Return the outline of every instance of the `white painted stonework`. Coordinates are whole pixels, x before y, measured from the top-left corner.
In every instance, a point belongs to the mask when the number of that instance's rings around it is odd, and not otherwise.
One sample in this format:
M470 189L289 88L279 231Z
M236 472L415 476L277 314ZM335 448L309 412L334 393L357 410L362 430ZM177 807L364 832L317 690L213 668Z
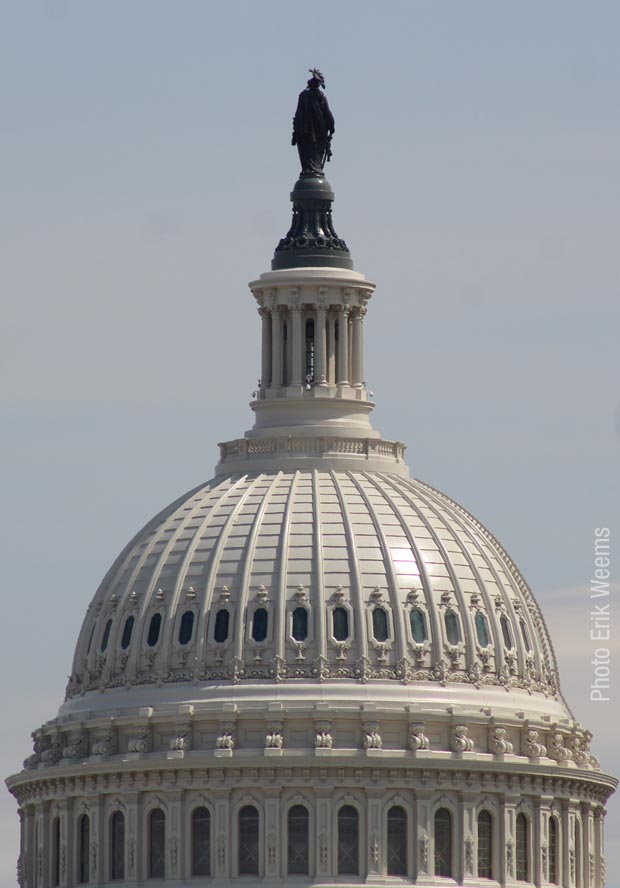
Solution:
M561 694L552 642L531 590L501 545L475 518L443 494L409 476L401 442L385 442L370 424L371 400L364 383L363 324L374 286L356 272L315 268L269 272L250 285L261 317L261 379L252 405L256 425L241 438L221 444L215 477L174 502L139 532L113 564L89 606L77 644L66 699L55 718L33 732L34 750L8 784L19 805L22 828L18 872L22 888L89 885L318 885L560 885L566 888L603 888L603 808L617 781L602 773L590 749L591 734L576 722Z

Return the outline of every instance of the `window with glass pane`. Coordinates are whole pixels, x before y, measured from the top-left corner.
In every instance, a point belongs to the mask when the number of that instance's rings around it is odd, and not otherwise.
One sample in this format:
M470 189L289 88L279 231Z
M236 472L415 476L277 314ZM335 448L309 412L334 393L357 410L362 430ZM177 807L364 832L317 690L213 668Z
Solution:
M314 327L314 321L309 318L306 322L305 334L306 332L306 379L311 382L314 381L314 364L315 350Z
M441 808L436 811L434 819L434 845L435 875L448 877L452 877L452 818L450 812L445 808Z
M126 650L129 646L130 643L135 620L134 616L129 616L125 622L122 635L121 642L121 649Z
M118 811L112 815L110 825L111 840L110 851L111 855L110 872L112 880L120 880L124 879L125 867L125 821L123 813Z
M532 650L531 645L529 634L525 623L522 618L520 621L520 626L523 639L525 647L528 652Z
M165 878L165 817L164 812L160 809L154 809L149 816L149 878Z
M190 641L192 636L194 620L194 611L186 611L182 616L179 628L179 635L178 640L180 645L187 645Z
M52 886L60 886L60 820L57 816L53 823L53 835L52 858Z
M192 876L200 875L211 876L210 855L211 848L210 835L210 811L205 807L199 807L194 810L192 816Z
M528 881L528 859L529 855L528 836L528 823L524 813L517 814L516 825L516 879L520 881Z
M112 625L112 619L109 619L106 624L102 638L100 649L102 653L106 651L108 645L110 633Z
M158 642L161 625L161 613L157 613L152 616L150 623L147 640L148 647L154 647Z
M359 818L358 811L353 806L345 805L338 811L338 874L350 874L355 875L359 874Z
M228 610L224 609L220 609L216 615L214 629L214 640L218 643L222 643L226 641L228 637L230 616Z
M301 805L295 805L288 811L288 844L287 848L288 858L288 866L287 871L289 875L309 875L309 814L307 808Z
M405 810L400 806L393 806L388 812L387 825L388 829L387 844L387 875L407 875L407 816Z
M344 641L348 639L349 635L349 626L348 613L346 609L342 607L335 607L332 613L333 633L334 638L338 641Z
M385 642L388 638L388 619L386 609L379 607L375 607L372 612L372 617L373 633L374 637L377 642Z
M489 811L482 811L478 816L478 878L492 878L492 819Z
M548 849L549 869L549 882L552 884L559 884L559 857L558 848L559 842L558 825L557 821L554 817L550 817L549 822L549 845Z
M513 645L512 634L509 622L505 615L501 615L500 622L501 628L504 644L507 649L512 649Z
M293 638L297 641L305 641L308 636L308 612L306 608L302 607L298 607L294 609L292 616L292 632Z
M89 867L90 823L88 815L84 814L79 818L78 833L78 883L81 884L88 882L90 877Z
M488 631L486 618L482 612L478 611L475 617L475 624L478 641L481 647L485 647L489 646L490 642Z
M410 621L412 636L415 642L419 644L423 643L427 638L426 622L424 613L416 608L410 611Z
M265 608L257 608L253 614L252 627L252 639L257 642L262 642L267 638L268 615Z
M455 645L459 643L461 639L459 623L457 615L452 610L445 613L444 619L447 638L449 643Z
M259 816L256 807L247 805L241 808L239 815L239 842L238 869L240 875L259 875Z

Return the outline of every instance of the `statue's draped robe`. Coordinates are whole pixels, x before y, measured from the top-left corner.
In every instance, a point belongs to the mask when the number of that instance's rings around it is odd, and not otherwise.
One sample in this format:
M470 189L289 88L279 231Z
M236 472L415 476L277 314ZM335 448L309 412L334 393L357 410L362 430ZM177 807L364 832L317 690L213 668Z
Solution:
M294 118L293 130L294 144L297 144L303 172L311 174L322 173L330 136L334 130L334 119L325 96L319 88L312 88L308 87L300 93L296 112Z

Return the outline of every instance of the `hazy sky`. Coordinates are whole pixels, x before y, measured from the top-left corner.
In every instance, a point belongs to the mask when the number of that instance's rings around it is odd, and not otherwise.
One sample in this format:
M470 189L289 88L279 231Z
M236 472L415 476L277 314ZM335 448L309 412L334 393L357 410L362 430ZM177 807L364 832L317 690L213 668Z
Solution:
M56 714L84 612L104 572L131 535L165 504L212 475L219 441L238 436L252 424L248 403L259 372L259 322L246 282L268 269L274 246L290 224L289 193L299 166L289 135L297 95L312 65L324 70L337 129L329 178L336 192L335 223L360 269L378 284L366 321L366 378L377 399L375 424L386 436L407 442L411 472L462 502L499 537L529 580L552 629L568 702L595 734L594 747L605 768L620 775L618 732L618 618L614 615L613 703L588 703L593 650L588 633L595 527L611 527L617 594L620 590L620 502L619 281L618 265L620 121L618 113L620 6L617 2L434 0L427 2L253 2L0 0L0 223L3 609L0 671L5 711L0 742L1 774L14 773L30 750L30 731ZM5 793L0 801L0 887L15 885L17 818L13 799ZM620 888L620 803L613 800L607 822L609 886Z

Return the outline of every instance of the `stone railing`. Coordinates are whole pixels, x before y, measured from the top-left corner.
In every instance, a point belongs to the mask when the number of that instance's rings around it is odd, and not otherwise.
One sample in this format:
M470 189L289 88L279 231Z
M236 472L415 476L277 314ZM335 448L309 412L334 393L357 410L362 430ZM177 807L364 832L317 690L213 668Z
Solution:
M365 460L376 458L403 464L406 444L378 439L337 436L302 437L292 436L281 436L268 438L241 439L220 443L220 465L227 463L247 460L263 456L286 459L292 457L360 457Z

